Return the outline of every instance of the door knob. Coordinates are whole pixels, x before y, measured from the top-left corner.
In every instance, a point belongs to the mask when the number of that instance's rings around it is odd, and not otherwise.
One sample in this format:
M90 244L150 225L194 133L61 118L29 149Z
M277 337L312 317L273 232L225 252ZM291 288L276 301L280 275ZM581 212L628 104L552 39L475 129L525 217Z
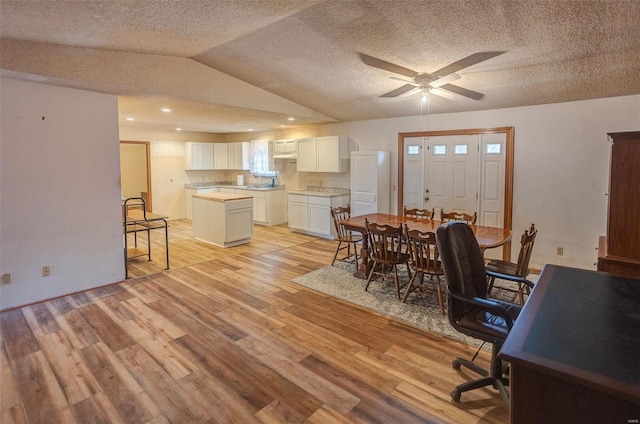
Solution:
M424 197L424 201L428 201L429 199L429 197Z
M429 193L429 189L425 189L425 193Z

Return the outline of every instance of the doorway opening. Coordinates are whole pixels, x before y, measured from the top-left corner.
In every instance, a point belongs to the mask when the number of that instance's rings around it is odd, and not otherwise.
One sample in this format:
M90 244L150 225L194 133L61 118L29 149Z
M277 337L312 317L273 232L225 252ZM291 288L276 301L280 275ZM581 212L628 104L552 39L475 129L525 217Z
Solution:
M150 142L130 141L120 141L120 159L121 187L122 197L127 198L136 197L140 197L145 200L147 212L152 212L152 193L150 167Z

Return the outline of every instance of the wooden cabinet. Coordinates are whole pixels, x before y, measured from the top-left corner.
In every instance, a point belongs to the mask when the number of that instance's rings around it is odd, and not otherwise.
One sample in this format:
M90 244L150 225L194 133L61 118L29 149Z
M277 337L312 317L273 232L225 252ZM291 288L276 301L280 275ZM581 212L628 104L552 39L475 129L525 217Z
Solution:
M612 143L610 169L608 201L607 235L600 241L598 259L598 270L608 272L616 275L640 278L640 131L632 132L612 133L608 134Z
M390 205L390 181L391 177L390 158L390 152L384 151L360 151L351 153L351 216L373 213L389 213Z
M346 206L349 201L349 195L335 196L319 196L299 194L289 194L288 208L289 210L289 227L296 231L303 232L325 238L332 239L336 238L336 232L333 223L330 211L331 207Z
M185 145L185 170L210 170L214 169L214 143L205 143L187 142Z
M317 172L340 173L349 171L349 156L351 149L351 142L349 138L345 136L329 136L303 139L298 140L297 168L298 172Z

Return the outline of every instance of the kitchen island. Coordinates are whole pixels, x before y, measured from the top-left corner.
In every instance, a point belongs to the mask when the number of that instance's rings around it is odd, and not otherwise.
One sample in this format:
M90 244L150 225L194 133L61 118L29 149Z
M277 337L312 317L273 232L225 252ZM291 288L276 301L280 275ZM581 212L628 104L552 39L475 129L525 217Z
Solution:
M253 234L253 196L225 193L210 193L192 195L193 209L193 230L196 239L222 247L232 247L250 242Z

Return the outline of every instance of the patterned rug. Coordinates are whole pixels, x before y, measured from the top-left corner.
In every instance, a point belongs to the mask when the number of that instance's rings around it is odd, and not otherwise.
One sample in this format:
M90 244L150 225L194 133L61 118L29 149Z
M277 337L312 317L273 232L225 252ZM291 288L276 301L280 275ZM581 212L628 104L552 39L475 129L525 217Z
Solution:
M327 266L294 279L293 282L346 301L398 319L471 345L481 345L479 341L456 331L449 322L446 313L442 315L435 293L424 296L418 296L414 293L410 294L406 303L398 300L394 286L376 280L371 283L368 292L364 290L367 281L353 277L353 265L348 263L336 262L334 266ZM498 289L492 294L497 297L511 300L506 293ZM406 283L406 268L400 266L401 284ZM447 290L442 278L441 286L444 294ZM401 288L401 296L404 296L404 288Z

